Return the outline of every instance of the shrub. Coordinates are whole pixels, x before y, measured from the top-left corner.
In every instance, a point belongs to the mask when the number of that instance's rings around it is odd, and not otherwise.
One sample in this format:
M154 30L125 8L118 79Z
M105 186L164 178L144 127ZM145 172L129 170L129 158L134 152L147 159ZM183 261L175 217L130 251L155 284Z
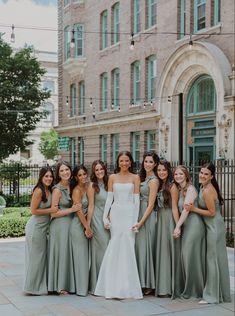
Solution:
M3 216L0 220L0 237L16 237L23 236L25 233L25 227L28 220L28 217L21 217L17 218L5 217Z
M0 219L0 238L11 237L17 237L25 235L25 226L28 220L31 215L30 209L29 208L25 208L19 207L18 208L14 207L9 207L4 209L2 218L1 216Z

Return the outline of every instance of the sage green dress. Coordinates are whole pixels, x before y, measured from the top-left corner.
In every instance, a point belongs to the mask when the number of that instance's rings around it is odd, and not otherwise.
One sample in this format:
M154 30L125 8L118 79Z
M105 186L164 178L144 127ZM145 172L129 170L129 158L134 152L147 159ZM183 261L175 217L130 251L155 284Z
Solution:
M89 272L89 257L88 240L84 233L84 228L78 216L75 214L71 225L69 237L70 241L70 254L72 262L72 266L74 278L75 288L75 293L80 296L85 296L88 294ZM82 206L82 210L84 214L87 214L88 205L88 201L86 193L84 193L81 200Z
M94 210L91 225L94 234L90 241L90 255L91 263L89 281L89 293L94 294L95 289L101 264L102 260L110 238L110 231L104 228L103 219L103 214L106 200L107 196L107 192L105 189L103 184L99 184L100 191L97 193L95 193L94 204Z
M59 293L62 289L72 293L75 291L74 284L74 279L72 273L72 264L70 259L69 242L69 232L70 232L73 214L69 214L69 215L58 218L52 218L49 231L49 252L48 275L48 291L57 292ZM58 206L59 210L64 210L72 207L72 201L68 189L59 183L53 187L60 190L62 194Z
M135 244L135 248L137 264L140 282L142 288L155 289L155 274L154 270L155 260L155 252L156 222L156 212L153 210L150 215L147 219L144 224L136 235ZM140 203L139 220L142 218L148 205L149 193L149 182L154 179L157 179L155 175L148 177L140 184Z
M156 239L156 252L155 275L155 296L161 295L165 296L166 295L171 296L172 299L179 297L181 293L183 288L182 269L181 267L180 252L181 243L179 238L174 240L173 233L175 225L172 212L172 208L164 206L163 190L160 190L157 195L158 207L157 216Z
M231 302L230 289L230 284L227 253L226 247L225 230L224 220L221 215L220 208L219 200L216 200L215 204L216 208L216 213L214 217L209 217L203 216L204 221L206 229L206 280L205 287L203 291L203 299L210 303ZM204 199L202 195L202 188L199 194L198 204L199 208L207 209Z
M185 299L192 298L202 298L202 295L205 282L205 229L203 221L200 215L190 212L184 223L182 228L181 249L182 271L183 269L184 288L181 295ZM180 213L182 212L185 198L180 192L180 197L178 202L178 206Z
M49 228L50 218L49 214L47 215L32 215L28 221L26 225L25 232L26 241L25 246L25 275L24 284L23 288L24 292L35 295L42 295L48 293L47 284L47 245L47 236ZM38 208L41 209L45 209L50 208L51 204L51 194L50 192L48 198L46 202L41 201L41 202Z

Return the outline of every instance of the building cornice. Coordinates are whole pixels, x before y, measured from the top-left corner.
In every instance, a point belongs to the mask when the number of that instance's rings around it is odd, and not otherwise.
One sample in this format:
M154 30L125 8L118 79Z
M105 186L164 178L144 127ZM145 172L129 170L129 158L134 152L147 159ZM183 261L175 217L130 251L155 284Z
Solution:
M74 130L81 128L84 130L98 127L103 126L107 126L120 123L127 123L135 121L138 121L146 119L156 119L156 121L160 121L160 117L159 113L155 113L151 112L143 115L131 115L127 117L110 118L110 119L95 120L94 122L85 123L67 126L55 127L56 132L63 132L67 131Z

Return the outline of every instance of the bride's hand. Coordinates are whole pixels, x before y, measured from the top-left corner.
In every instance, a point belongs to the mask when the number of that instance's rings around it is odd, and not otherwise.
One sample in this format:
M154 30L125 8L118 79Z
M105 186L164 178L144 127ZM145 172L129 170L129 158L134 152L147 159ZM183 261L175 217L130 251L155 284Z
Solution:
M137 223L133 225L131 230L136 233L140 232L139 231L140 225L141 224Z
M104 221L104 225L105 229L110 229L111 227L111 223L109 219L107 219Z

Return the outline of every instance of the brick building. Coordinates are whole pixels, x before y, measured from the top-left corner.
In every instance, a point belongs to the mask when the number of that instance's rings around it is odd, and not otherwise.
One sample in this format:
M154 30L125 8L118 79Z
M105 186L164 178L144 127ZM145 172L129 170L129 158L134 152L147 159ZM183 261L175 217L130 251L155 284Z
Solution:
M153 150L170 160L179 160L196 161L202 159L232 158L234 154L234 116L235 94L234 27L234 0L205 0L79 0L58 0L59 40L59 77L58 81L59 97L59 124L57 131L66 144L60 155L73 164L84 162L89 165L93 160L100 158L110 164L114 164L118 151L126 149L132 152L135 161L140 161L145 150Z

